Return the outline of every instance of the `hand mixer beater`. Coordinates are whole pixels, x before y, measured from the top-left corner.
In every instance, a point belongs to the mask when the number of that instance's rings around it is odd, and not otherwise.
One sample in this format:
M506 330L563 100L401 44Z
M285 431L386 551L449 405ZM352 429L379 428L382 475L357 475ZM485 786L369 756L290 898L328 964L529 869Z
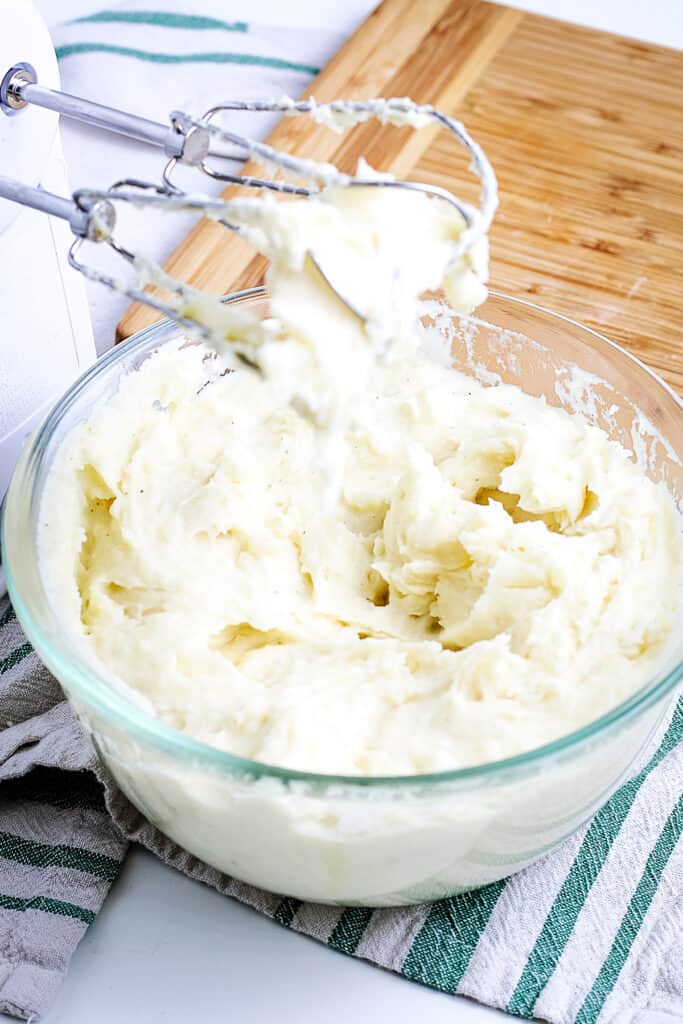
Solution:
M7 116L19 115L29 105L44 107L71 118L159 148L167 158L157 183L127 177L106 189L80 188L67 198L0 176L0 197L66 220L75 238L68 252L68 263L86 277L157 310L193 334L212 340L212 331L191 312L196 290L162 272L141 254L132 251L116 238L117 203L132 204L136 207L191 211L218 221L230 231L244 232L250 225L250 206L239 200L214 198L182 189L177 180L177 167L192 167L215 181L299 197L312 197L328 187L354 188L359 186L410 190L455 207L465 226L453 248L452 261L462 258L487 232L498 202L495 174L482 148L472 139L463 124L431 106L417 104L406 98L318 103L314 100L233 100L216 104L197 119L179 111L172 112L167 125L39 85L34 69L27 63L18 63L6 72L0 84L0 110ZM338 131L369 120L417 129L436 124L450 132L471 155L471 168L480 180L480 204L476 209L442 188L418 182L397 180L385 175L348 175L331 165L299 158L227 129L220 123L221 115L240 111L280 113L287 116L305 115ZM134 281L128 282L83 259L84 248L103 245L138 270ZM365 320L365 312L339 287L321 255L309 250L308 255L328 286L356 317ZM270 176L258 177L225 169L232 163L243 164L248 158L259 162ZM153 279L168 295L166 302L143 287L144 269L154 268Z

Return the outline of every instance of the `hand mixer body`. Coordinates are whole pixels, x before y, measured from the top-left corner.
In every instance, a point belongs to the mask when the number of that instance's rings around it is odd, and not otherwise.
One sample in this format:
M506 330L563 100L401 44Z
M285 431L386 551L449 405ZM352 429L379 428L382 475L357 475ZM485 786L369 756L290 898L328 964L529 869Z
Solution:
M67 266L65 255L73 236L64 222L0 198L0 253L3 268L2 301L2 326L0 330L0 501L5 491L19 452L45 407L96 357L83 279ZM0 117L0 174L68 196L67 183L58 130L58 114L36 107L20 117ZM57 88L59 81L57 63L47 28L29 0L0 0L0 67L12 65L20 57L33 63L44 81Z

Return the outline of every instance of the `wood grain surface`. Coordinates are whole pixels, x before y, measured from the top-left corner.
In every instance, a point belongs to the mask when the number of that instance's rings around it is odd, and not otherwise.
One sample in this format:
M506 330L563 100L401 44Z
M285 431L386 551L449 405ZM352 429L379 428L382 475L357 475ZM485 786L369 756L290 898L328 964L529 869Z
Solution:
M683 347L681 340L683 233L683 53L471 0L384 0L310 87L317 100L402 95L433 104L461 118L485 148L498 174L502 201L492 232L491 285L586 322L631 350L683 392ZM271 144L351 170L362 153L375 166L401 176L441 184L470 200L477 191L459 146L443 133L380 128L370 122L341 137L302 118L282 120L269 138ZM264 263L242 240L213 223L201 221L172 255L166 268L180 278L217 295L262 280ZM119 338L127 337L156 318L153 311L134 305L119 324Z

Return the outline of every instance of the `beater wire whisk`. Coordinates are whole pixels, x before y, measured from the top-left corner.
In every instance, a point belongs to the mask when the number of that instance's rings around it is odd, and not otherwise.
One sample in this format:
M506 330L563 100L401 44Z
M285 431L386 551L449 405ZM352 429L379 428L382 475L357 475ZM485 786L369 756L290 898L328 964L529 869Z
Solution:
M209 338L212 332L187 313L197 291L156 268L154 279L170 296L165 302L143 287L139 280L132 285L80 258L82 249L90 243L102 244L134 267L153 265L118 241L115 234L117 202L148 208L191 211L218 221L229 230L243 232L250 228L243 203L188 192L177 184L177 168L184 165L195 169L212 180L299 197L311 197L328 187L375 187L411 190L450 204L461 216L465 227L453 248L452 261L462 257L488 230L497 205L497 187L494 172L484 152L460 122L429 105L419 105L406 98L318 103L314 100L230 100L215 105L197 118L179 111L172 112L167 125L41 86L31 65L20 62L9 69L0 83L0 111L11 117L30 105L45 107L73 119L161 148L167 158L158 183L127 178L106 189L79 188L69 199L0 176L0 197L67 220L75 237L68 254L69 264L86 277L155 309L193 333ZM480 201L478 209L466 204L445 189L420 182L394 180L387 176L367 177L343 173L333 165L300 158L218 125L220 115L239 111L304 115L339 131L373 118L383 123L421 128L434 123L450 132L471 155L471 168L480 180ZM225 164L244 162L250 158L284 178L264 177L229 172ZM313 250L307 254L334 293L362 321L366 317L337 287ZM225 143L238 149L225 152ZM242 358L251 363L251 357L242 352Z

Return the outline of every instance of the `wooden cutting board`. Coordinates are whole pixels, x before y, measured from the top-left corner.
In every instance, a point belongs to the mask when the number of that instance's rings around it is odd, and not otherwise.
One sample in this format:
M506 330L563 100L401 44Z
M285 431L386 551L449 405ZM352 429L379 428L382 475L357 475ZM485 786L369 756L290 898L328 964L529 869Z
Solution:
M315 80L310 90L318 101L406 95L460 117L487 151L499 177L501 204L492 232L491 285L586 322L634 352L683 393L683 53L472 0L384 0ZM361 153L376 167L404 177L440 184L471 201L477 193L461 151L443 132L398 130L368 123L341 137L302 118L282 120L269 139L271 144L314 159L330 160L350 172ZM216 295L260 282L263 276L264 261L239 238L212 222L201 221L172 255L166 266L171 273ZM123 339L157 318L152 310L133 306L118 325Z

